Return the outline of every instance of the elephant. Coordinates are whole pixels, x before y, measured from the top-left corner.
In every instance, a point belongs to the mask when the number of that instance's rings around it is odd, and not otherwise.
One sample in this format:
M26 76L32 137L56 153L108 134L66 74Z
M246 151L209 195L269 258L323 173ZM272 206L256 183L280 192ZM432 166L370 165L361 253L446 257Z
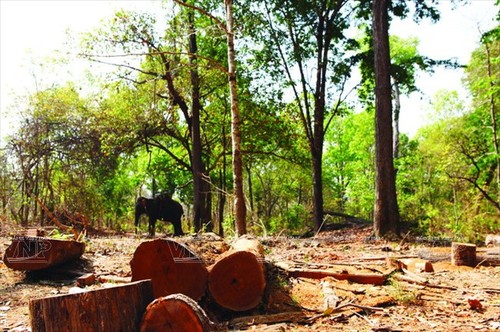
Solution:
M159 220L168 221L172 223L174 227L174 236L180 236L184 235L181 224L181 218L184 212L181 204L173 199L167 194L161 194L151 199L143 197L138 198L135 205L135 227L137 232L141 215L146 214L149 218L149 223L148 230L151 237L155 237L155 229L156 221Z

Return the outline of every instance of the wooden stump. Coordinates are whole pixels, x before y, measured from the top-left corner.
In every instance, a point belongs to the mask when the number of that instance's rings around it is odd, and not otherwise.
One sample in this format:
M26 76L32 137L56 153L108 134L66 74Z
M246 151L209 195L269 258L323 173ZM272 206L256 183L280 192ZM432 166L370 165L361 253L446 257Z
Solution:
M145 311L147 306L153 299L151 280L142 281L116 287L101 289L80 293L30 300L29 307L32 331L105 331L137 331L140 325L141 318Z
M142 319L140 330L142 332L152 332L156 331L175 332L183 331L196 332L203 332L212 331L211 322L201 307L193 300L189 297L182 294L174 294L164 297L158 298L149 304Z
M452 243L451 261L453 265L459 266L464 265L472 267L476 265L476 245L467 243Z
M78 258L84 253L85 247L85 243L72 240L65 240L42 237L15 237L5 252L3 260L7 267L17 270L29 271L40 270L59 265Z
M224 308L235 311L245 311L255 308L261 301L264 291L266 283L263 261L263 249L261 245L257 240L243 237L235 242L230 250L221 255L213 265L209 269L209 278L208 285L210 294L217 304Z
M181 293L190 297L195 300L199 300L205 293L207 284L208 272L204 264L200 258L186 247L174 241L165 239L158 239L141 243L136 250L130 263L132 274L132 281L147 279L151 279L155 298L177 293Z

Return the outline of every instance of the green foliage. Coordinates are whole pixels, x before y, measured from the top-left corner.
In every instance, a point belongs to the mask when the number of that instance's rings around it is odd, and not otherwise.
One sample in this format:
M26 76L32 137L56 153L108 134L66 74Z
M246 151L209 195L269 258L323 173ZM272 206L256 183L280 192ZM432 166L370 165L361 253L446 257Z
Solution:
M0 151L0 216L10 215L24 225L30 222L48 222L32 198L37 195L50 210L60 206L83 214L96 226L133 231L133 203L142 190L171 193L185 204L189 213L193 202L192 123L193 86L191 73L196 62L200 81L200 119L204 178L213 197L228 196L221 212L226 236L234 235L234 220L230 209L232 178L231 170L230 113L226 73L222 70L227 60L225 35L210 18L184 7L175 6L173 11L152 14L121 11L82 39L82 53L93 61L119 63L112 77L94 81L98 94L83 96L79 87L71 83L33 93L25 111L20 129L12 138L7 151ZM355 40L344 35L353 22L361 24L368 37L371 1L347 1L331 22L326 63L324 97L315 88L317 63L319 14L333 11L335 2L279 0L240 3L235 9L238 16L238 83L248 204L251 208L251 227L256 233L279 232L302 233L311 226L313 176L311 167L312 125L321 123L318 139L324 139L323 154L324 208L328 211L341 212L367 219L372 218L374 202L374 114L370 111L373 95L372 54L370 38ZM418 223L425 234L469 241L479 240L481 235L499 229L500 195L498 136L498 98L499 48L498 27L484 34L481 46L474 52L467 68L465 82L473 97L470 109L455 91L439 91L432 104L431 122L414 139L401 135L399 157L396 161L398 200L402 220ZM403 39L393 36L391 40L392 76L404 95L418 90L415 79L419 70L429 71L435 65L451 63L434 61L418 54L417 38ZM361 63L363 86L357 90L367 111L354 110L342 100L346 81L356 63ZM391 1L391 12L394 16L437 19L434 2L417 1L413 12L406 1ZM198 56L195 63L188 53L188 38L192 32L190 21L196 30ZM204 1L197 5L223 18L222 2ZM395 287L401 302L413 303L416 299ZM286 74L301 71L305 74L296 81ZM213 211L218 206L215 198L207 202ZM315 106L325 111L314 118ZM160 232L172 226L159 223ZM147 231L147 222L142 222L141 231ZM174 84L176 95L167 87Z
M332 130L328 133L326 141L326 149L324 155L324 164L325 190L331 194L325 196L331 198L325 200L325 209L343 212L369 219L373 209L374 191L374 139L373 112L364 112L356 114L350 114L340 118L336 118L332 123Z

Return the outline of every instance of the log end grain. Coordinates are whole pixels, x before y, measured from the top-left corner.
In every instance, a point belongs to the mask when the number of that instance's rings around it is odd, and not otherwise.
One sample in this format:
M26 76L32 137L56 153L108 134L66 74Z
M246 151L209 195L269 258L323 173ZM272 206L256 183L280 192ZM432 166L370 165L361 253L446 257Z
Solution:
M208 276L208 272L202 260L194 253L185 246L172 240L164 239L155 239L157 240L143 242L137 248L130 263L132 274L132 281L147 279L151 279L155 298L161 297L172 294L181 293L186 295L198 301L206 292Z
M210 294L220 306L233 311L246 311L254 308L260 303L266 284L264 266L261 258L249 251L234 251L217 261L210 269L208 285Z
M459 243L453 242L451 249L451 259L452 265L459 266L463 265L472 267L476 265L476 245L468 243Z
M206 332L211 330L211 323L204 311L195 301L183 294L172 294L168 296L159 298L148 305L141 322L140 332L147 332L162 331L169 332L187 331L194 332Z

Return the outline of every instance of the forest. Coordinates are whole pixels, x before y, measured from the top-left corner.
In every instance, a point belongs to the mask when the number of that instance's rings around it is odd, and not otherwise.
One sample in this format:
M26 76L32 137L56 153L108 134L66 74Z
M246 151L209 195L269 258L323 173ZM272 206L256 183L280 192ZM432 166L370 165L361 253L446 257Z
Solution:
M500 25L484 32L467 65L448 59L431 59L418 52L419 39L387 36L387 28L393 18L438 21L437 1L393 0L378 13L371 0L322 0L188 1L165 1L163 13L120 11L85 34L77 37L79 55L95 68L107 67L106 75L90 75L87 87L71 81L32 93L19 116L20 126L0 152L0 223L23 226L51 224L50 214L66 215L71 220L85 220L92 228L131 232L134 228L134 205L138 197L167 193L184 206L183 230L187 232L213 231L221 235L270 234L305 235L320 231L326 226L352 219L374 224L375 236L402 235L409 230L424 237L471 242L484 241L484 236L500 229L500 143L499 122ZM463 83L471 98L465 101L456 91L442 90L432 101L432 122L419 129L414 138L399 132L400 97L419 90L415 80L420 72L430 72L442 66L449 68L464 67ZM161 224L168 233L170 225Z

